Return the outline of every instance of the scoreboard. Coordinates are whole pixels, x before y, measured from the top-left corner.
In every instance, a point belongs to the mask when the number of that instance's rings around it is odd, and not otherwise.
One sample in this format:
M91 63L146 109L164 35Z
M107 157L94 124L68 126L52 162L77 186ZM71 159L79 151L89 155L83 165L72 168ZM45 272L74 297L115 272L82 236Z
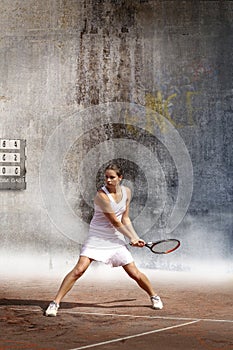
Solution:
M26 171L25 167L26 159L26 140L18 139L0 139L0 190L10 189L17 190L26 189L26 183L25 179Z

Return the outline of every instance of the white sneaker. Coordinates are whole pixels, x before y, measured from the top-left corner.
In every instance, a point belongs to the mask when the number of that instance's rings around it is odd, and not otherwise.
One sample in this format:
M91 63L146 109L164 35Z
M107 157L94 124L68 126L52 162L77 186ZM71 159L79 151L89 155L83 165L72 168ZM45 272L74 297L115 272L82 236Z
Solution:
M152 296L151 298L152 308L154 309L161 310L163 308L163 304L159 296Z
M49 305L46 311L45 310L45 315L48 316L55 316L57 315L58 307L59 309L59 304L58 304L54 301L52 301Z

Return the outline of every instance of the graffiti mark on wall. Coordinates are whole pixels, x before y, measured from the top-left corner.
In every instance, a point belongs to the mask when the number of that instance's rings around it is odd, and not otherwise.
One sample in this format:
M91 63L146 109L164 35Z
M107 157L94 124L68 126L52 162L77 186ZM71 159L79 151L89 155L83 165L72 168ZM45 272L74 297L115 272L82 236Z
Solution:
M174 116L173 112L175 105L181 103L179 96L176 92L171 94L165 98L164 94L159 90L156 95L149 93L145 93L145 105L146 109L145 120L145 124L144 126L147 131L151 133L153 132L153 125L155 121L162 133L166 133L166 124L164 120L164 116L175 128L181 128L187 126L194 126L195 124L193 116L194 112L198 109L193 104L193 97L201 93L198 91L185 91L185 107L186 113L185 122L179 122L178 116ZM127 127L130 132L134 132L132 129L131 123L138 122L137 117L132 115L130 116L126 116Z

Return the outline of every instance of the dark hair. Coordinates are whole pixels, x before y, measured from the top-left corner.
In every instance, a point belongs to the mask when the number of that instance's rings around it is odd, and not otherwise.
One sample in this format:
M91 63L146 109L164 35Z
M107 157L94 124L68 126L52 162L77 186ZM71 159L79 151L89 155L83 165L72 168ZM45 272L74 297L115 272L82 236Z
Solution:
M108 170L114 170L118 176L119 177L123 176L123 172L122 169L118 164L114 163L109 163L105 169L105 171Z

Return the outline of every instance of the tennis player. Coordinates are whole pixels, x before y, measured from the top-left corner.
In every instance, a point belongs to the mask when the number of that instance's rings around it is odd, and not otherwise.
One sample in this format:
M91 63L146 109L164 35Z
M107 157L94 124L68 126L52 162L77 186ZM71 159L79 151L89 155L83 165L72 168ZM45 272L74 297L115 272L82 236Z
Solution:
M163 304L160 298L154 290L147 276L138 269L135 264L132 256L126 245L125 237L129 240L132 246L137 247L144 247L145 241L139 238L132 225L129 215L129 208L131 197L131 192L129 188L120 184L123 177L121 168L116 164L110 163L105 170L105 185L97 193L94 200L94 214L90 223L89 234L81 250L79 259L75 267L67 274L62 283L54 300L49 305L45 313L46 316L56 316L61 300L73 286L76 281L81 277L93 261L98 261L115 267L122 266L128 275L137 282L137 283L150 297L153 309L163 309Z

